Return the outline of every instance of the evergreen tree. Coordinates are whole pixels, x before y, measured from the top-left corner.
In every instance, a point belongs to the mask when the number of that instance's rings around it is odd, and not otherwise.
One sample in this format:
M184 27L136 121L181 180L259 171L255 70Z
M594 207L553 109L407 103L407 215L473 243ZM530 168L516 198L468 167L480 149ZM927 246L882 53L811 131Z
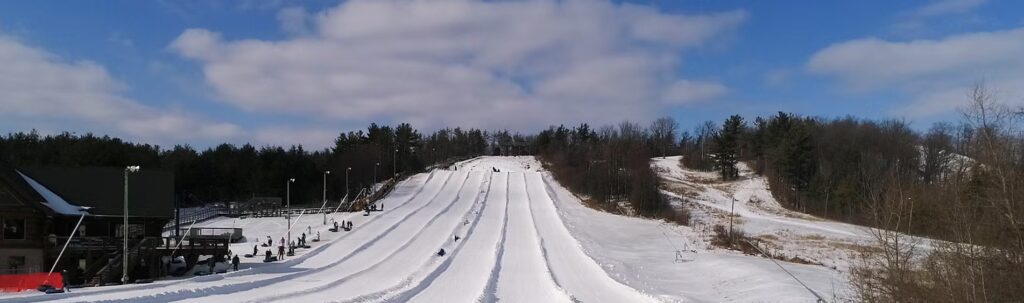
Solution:
M715 138L715 148L712 154L715 160L716 166L723 180L734 180L738 178L738 170L736 166L739 156L739 140L745 126L745 123L740 115L733 115L726 120Z

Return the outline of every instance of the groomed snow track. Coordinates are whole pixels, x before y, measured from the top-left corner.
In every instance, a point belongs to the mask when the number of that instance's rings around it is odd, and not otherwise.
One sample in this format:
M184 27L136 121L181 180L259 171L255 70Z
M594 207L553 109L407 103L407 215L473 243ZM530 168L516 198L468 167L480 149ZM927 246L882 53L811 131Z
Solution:
M152 284L86 288L63 294L0 297L0 301L27 302L316 302L642 302L655 300L615 280L587 255L559 217L554 197L548 189L553 185L539 172L497 172L474 165L475 169L439 170L415 176L399 184L395 191L382 201L389 209L366 216L350 214L334 218L354 221L355 229L316 246L307 253L275 264L220 275L159 282ZM448 253L442 257L436 254L441 248Z

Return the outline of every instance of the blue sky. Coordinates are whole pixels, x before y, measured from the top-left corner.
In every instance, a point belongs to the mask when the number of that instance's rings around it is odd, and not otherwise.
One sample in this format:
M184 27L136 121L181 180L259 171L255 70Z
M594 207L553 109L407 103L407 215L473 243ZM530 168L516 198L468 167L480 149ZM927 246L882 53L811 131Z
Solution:
M685 129L736 113L751 118L780 111L827 117L853 115L861 117L906 119L921 129L936 121L953 119L967 89L981 80L994 89L1000 101L1016 105L1024 104L1024 14L1024 3L1013 1L957 0L913 1L565 1L561 2L371 1L10 1L0 2L0 64L8 65L0 74L0 131L93 132L164 145L184 143L200 146L223 142L325 147L338 132L361 128L370 122L393 123L407 121L426 131L444 126L507 128L531 133L553 123L608 124L627 119L644 123L663 114L675 117Z

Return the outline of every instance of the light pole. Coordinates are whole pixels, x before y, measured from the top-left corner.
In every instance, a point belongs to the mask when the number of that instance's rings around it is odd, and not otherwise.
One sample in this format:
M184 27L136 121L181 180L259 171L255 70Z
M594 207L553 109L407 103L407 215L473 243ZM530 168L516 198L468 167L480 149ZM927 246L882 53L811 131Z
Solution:
M289 243L291 238L290 235L291 226L290 219L290 184L296 180L294 178L290 178L286 184L286 207L287 229L287 237L286 241L281 245L287 245L290 249L290 245Z
M346 187L345 196L347 201L347 199L350 193L349 192L349 173L352 169L351 167L347 167L346 172ZM346 202L346 201L342 201L342 202Z
M326 178L329 173L330 175L330 170L328 170L324 172L323 179L323 202L325 206L327 202L326 195L327 186L326 183ZM323 206L322 208L323 218L323 224L326 225L326 210Z
M729 233L730 241L734 241L733 234L733 219L735 215L734 214L734 206L736 201L735 197L732 197L731 202L730 214L729 227Z
M128 272L128 235L129 231L128 224L128 175L139 171L140 167L138 166L127 166L124 172L124 189L123 234L123 245L122 258L123 262L122 267L123 271L122 284L127 284L129 279Z
M396 147L395 152L393 158L393 177L396 177L397 175L397 154L398 150Z
M373 184L371 184L371 193L375 188L377 177L377 171L379 167L380 163L378 162L377 161L374 167L374 173Z

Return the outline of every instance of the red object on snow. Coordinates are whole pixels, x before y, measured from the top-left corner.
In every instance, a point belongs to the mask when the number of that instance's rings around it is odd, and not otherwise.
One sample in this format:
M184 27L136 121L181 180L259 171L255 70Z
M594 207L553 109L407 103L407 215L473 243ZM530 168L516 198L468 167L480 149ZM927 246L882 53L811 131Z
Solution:
M0 275L0 292L18 292L27 290L31 290L35 291L40 285L47 284L58 289L63 288L63 283L61 275L57 273L50 274L49 280L47 277L47 273L30 273L28 274L8 274Z

